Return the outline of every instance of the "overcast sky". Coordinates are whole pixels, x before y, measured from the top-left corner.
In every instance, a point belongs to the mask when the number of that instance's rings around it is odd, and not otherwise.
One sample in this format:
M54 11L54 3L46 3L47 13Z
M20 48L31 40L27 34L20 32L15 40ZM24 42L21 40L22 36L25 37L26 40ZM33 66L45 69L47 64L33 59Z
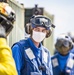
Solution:
M54 15L54 23L56 26L54 34L55 39L59 34L66 32L73 31L74 31L74 0L16 0L19 1L21 3L23 3L25 7L34 7L35 4L38 4L38 7L44 7L45 10L49 13L53 15Z

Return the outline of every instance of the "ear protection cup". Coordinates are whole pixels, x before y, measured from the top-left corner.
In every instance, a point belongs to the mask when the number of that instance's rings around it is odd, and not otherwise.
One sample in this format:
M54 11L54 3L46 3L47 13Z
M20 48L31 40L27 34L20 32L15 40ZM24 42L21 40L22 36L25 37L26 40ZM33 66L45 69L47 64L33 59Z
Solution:
M67 34L71 37L71 38L74 43L74 32L68 32Z
M31 32L32 26L31 28L31 23L27 23L25 28L27 28L25 30L27 34L30 34Z
M0 14L0 25L1 25L5 28L6 36L10 33L13 28L13 25L11 21L10 21L4 16Z
M69 42L69 46L71 50L73 47L73 43L71 42Z
M69 44L70 50L73 46L73 43L71 37L67 35L66 34L65 38L70 38L69 40Z
M46 37L47 39L50 35L51 37L52 31L51 29L47 31Z

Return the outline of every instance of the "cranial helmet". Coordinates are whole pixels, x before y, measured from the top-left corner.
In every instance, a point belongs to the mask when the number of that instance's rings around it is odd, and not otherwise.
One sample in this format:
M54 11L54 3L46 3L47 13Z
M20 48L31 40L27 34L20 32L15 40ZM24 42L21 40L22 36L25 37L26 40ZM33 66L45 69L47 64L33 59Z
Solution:
M0 5L0 25L1 25L6 28L6 35L8 35L12 29L13 28L13 24L15 20L16 19L14 10L6 3L1 2Z
M72 39L66 34L62 34L58 36L55 44L55 47L61 47L62 45L66 47L72 47L73 45Z
M26 26L29 26L27 28L29 33L30 31L30 29L28 28L32 27L33 28L37 27L38 26L47 28L45 29L48 30L48 33L46 37L49 37L50 36L52 31L51 32L51 27L55 28L56 27L52 24L50 19L42 15L36 15L35 17L35 15L30 18L30 23Z
M48 18L42 15L35 15L37 16L32 16L30 20L30 22L32 26L33 27L40 26L44 27L48 30L50 30L50 27L55 27L53 26L52 25L51 20Z

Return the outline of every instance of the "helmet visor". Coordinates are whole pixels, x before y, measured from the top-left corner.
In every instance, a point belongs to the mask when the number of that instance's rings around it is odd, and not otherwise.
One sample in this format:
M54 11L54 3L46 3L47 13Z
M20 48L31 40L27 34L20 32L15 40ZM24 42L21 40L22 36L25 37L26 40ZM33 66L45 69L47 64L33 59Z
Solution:
M38 26L46 26L44 27L49 28L52 24L51 25L51 20L45 17L37 17L30 19L30 22L35 25Z

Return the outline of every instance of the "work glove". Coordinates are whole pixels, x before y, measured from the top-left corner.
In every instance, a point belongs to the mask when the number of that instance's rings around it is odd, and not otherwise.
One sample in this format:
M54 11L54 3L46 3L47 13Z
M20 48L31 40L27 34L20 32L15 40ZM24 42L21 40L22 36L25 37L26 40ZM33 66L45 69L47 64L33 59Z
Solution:
M2 32L0 32L1 36L4 36L4 37L7 36L11 31L13 29L13 26L16 18L15 16L16 16L14 10L8 4L3 2L0 2L0 26L1 28L0 29L2 29L0 31L2 30ZM4 29L5 29L5 30ZM3 30L4 30L4 31ZM4 33L5 32L5 33ZM3 34L3 35L2 35Z
M60 75L70 75L70 73L65 72L61 72Z

